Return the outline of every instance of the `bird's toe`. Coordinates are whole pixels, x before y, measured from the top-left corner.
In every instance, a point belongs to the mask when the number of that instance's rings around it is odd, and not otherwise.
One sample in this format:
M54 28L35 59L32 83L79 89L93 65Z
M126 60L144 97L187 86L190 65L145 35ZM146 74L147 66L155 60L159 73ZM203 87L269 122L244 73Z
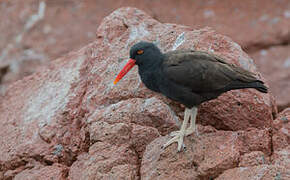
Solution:
M180 131L172 131L170 134L171 137L175 137L176 135L180 133Z
M175 136L168 141L162 146L162 149L164 149L170 145L175 142L177 142L178 146L177 147L178 152L179 152L183 149L184 151L186 148L186 147L183 142L183 141L185 134L180 132L181 131L177 131L173 132L169 135L171 136Z

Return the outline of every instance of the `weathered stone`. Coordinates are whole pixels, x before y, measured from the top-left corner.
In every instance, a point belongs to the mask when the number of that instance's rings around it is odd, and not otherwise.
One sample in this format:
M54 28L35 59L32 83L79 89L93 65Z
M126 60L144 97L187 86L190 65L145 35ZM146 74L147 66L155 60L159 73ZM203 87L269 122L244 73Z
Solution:
M273 125L273 138L272 136L273 149L274 151L272 156L273 162L276 165L281 165L285 166L289 171L290 167L290 108L288 108L278 114L280 115L274 120Z
M158 138L148 145L145 152L142 160L141 173L142 180L159 178L164 179L172 178L175 179L184 179L189 178L205 179L214 178L227 169L235 168L239 163L241 154L248 153L252 151L264 151L268 153L270 146L270 136L266 135L256 137L251 134L265 134L263 130L257 130L233 132L227 131L220 131L202 134L199 137L189 136L185 138L186 151L177 154L177 145L173 144L164 150L160 147L170 138L165 137ZM245 138L252 145L247 145ZM265 141L260 141L263 139L268 139Z
M113 179L127 179L129 180L134 179L138 179L138 159L137 154L133 151L127 146L117 146L110 144L102 142L95 142L90 148L88 153L85 153L79 156L77 161L71 166L69 174L69 179L73 180L86 179L102 179L106 180Z
M215 179L220 180L233 180L231 179L240 180L250 180L254 179L269 180L278 180L278 179L282 180L286 180L290 178L289 169L288 170L284 167L283 166L263 165L258 165L260 166L246 167L241 167L227 170L217 178Z
M50 164L62 162L63 164L70 165L74 160L79 152L84 151L87 147L86 135L82 127L83 123L82 119L86 111L79 106L85 87L84 75L82 70L86 60L86 51L81 50L54 61L48 69L40 71L26 78L11 85L4 97L1 98L0 114L0 163L1 171L5 172L14 169L26 167L26 163L32 159L37 159L42 162Z
M269 164L269 159L263 152L259 151L252 151L252 152L244 154L245 155L241 156L239 164L239 167L258 166L257 165Z
M272 47L268 49L263 49L251 54L250 54L253 58L258 68L265 77L269 84L270 90L276 98L277 105L280 111L290 106L290 95L289 97L290 87L290 46L278 46Z
M62 165L58 164L54 164L51 166L40 166L34 167L31 169L26 169L21 172L15 176L14 180L34 180L49 179L64 180L66 179L68 172L68 168Z
M274 150L279 150L284 148L290 145L290 108L285 109L285 110L278 114L278 116L273 122L273 146Z

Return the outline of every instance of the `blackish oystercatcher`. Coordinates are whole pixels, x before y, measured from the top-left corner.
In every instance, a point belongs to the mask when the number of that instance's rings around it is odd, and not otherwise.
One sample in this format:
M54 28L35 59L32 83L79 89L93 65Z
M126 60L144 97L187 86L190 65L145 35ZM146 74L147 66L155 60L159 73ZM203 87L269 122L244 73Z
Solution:
M180 131L176 131L171 133L172 138L167 143L163 145L164 148L175 142L178 142L178 151L180 151L183 144L183 138L195 132L197 136L196 122L197 108L201 103L217 98L220 95L225 92L236 89L253 88L263 93L267 93L267 88L262 81L255 78L254 74L241 68L228 63L221 58L215 55L200 51L188 50L177 50L163 53L152 43L142 41L132 46L130 50L130 59L115 79L114 84L116 84L134 65L138 65L139 74L143 83L150 89L156 92L161 93L172 100L180 102L186 106L184 115L184 119ZM191 119L189 127L187 128L189 118Z

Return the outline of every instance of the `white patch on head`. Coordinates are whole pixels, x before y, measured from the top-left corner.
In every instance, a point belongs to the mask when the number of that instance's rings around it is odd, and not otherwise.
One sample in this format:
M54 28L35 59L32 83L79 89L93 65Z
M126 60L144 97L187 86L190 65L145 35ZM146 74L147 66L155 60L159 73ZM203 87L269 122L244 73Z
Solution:
M68 94L72 83L76 81L79 77L79 70L82 63L85 59L85 55L78 58L77 63L72 65L71 67L63 68L59 71L59 80L55 81L44 82L45 84L36 92L30 98L26 106L27 110L24 116L24 123L27 124L33 121L38 121L39 127L43 127L45 125L50 123L52 119L58 111L64 109L68 102L70 97L76 95L72 94Z

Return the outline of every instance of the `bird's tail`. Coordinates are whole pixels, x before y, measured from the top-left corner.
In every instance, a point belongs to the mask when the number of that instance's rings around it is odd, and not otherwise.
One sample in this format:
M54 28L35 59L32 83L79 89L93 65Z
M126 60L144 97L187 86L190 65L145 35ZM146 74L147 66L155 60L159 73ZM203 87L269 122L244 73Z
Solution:
M250 82L236 82L231 84L228 88L231 88L228 90L234 89L238 89L253 88L263 93L267 93L268 92L268 88L265 86L263 81L257 80L256 81Z
M263 81L257 80L259 81L249 83L249 86L256 89L257 90L263 93L267 93L268 92L268 88L265 86Z

